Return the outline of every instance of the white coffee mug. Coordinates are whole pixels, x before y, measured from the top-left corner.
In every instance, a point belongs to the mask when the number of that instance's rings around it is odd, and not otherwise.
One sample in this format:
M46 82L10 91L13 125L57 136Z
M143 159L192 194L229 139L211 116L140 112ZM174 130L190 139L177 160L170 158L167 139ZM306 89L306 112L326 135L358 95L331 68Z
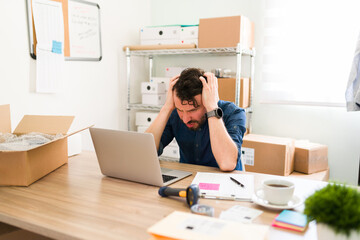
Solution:
M262 187L264 194L264 199L268 201L270 204L279 205L283 205L288 204L288 202L292 199L295 187L293 182L287 180L279 179L269 179L262 182Z

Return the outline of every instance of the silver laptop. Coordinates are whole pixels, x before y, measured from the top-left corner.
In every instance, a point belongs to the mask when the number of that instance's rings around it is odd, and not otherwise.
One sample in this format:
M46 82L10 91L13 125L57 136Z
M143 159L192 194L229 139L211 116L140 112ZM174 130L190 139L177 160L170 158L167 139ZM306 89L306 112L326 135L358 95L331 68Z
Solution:
M153 135L149 133L143 133L124 131L112 130L96 128L90 128L90 132L93 142L101 171L106 176L118 178L156 186L165 186L175 182L192 174L191 172L187 172L176 170L161 168L160 165Z

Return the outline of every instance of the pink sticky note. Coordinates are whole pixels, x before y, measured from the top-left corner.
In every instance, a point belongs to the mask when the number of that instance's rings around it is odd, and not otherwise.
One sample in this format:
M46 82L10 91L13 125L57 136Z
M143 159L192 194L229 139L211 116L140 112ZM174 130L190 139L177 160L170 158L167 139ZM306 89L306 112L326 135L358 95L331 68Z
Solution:
M214 190L218 191L220 186L220 184L206 183L199 183L199 188L202 190Z

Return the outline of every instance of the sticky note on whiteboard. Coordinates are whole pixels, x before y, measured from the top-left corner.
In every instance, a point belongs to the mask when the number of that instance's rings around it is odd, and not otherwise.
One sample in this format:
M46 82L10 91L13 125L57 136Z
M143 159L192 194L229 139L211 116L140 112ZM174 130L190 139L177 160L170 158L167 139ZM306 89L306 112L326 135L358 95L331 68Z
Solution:
M54 53L61 54L62 52L62 42L60 42L53 40L52 43L52 52Z

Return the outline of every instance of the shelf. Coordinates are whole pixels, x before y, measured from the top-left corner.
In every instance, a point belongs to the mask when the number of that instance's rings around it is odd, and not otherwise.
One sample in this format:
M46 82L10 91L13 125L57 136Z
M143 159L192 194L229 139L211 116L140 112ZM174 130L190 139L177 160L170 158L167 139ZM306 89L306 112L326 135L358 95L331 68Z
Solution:
M156 111L160 111L162 107L162 106L151 105L147 105L139 103L132 103L128 105L128 110L132 109L137 110L145 110ZM250 107L246 108L245 107L245 112L248 113L252 113L252 108Z
M194 45L188 45L186 46L181 44L173 45L144 45L124 46L123 50L126 52L127 71L127 86L128 92L127 96L128 124L128 130L132 129L130 120L131 110L141 110L157 112L161 110L162 106L146 105L139 103L130 103L130 93L131 95L130 83L131 57L136 56L148 57L150 78L151 79L152 75L154 59L155 56L175 56L173 57L183 56L200 55L213 57L222 56L231 56L236 58L236 73L237 71L235 90L235 97L237 105L239 105L240 97L239 95L240 91L240 78L242 75L242 56L248 56L250 57L243 60L250 61L251 84L250 87L250 107L244 109L247 115L248 128L251 130L251 117L253 110L251 107L253 91L254 73L255 57L256 53L255 49L243 48L239 42L236 47L210 48L198 48Z
M143 110L160 111L162 107L163 106L152 105L148 105L137 103L130 103L128 106L128 110L132 109L139 110Z
M178 55L199 54L214 54L219 56L220 55L233 55L241 52L237 52L237 47L228 47L226 48L201 48L179 49L171 49L149 50L132 50L128 51L128 54L132 56L144 56L163 55ZM243 49L242 48L241 53L245 55L253 56L255 55L255 51L250 49Z

